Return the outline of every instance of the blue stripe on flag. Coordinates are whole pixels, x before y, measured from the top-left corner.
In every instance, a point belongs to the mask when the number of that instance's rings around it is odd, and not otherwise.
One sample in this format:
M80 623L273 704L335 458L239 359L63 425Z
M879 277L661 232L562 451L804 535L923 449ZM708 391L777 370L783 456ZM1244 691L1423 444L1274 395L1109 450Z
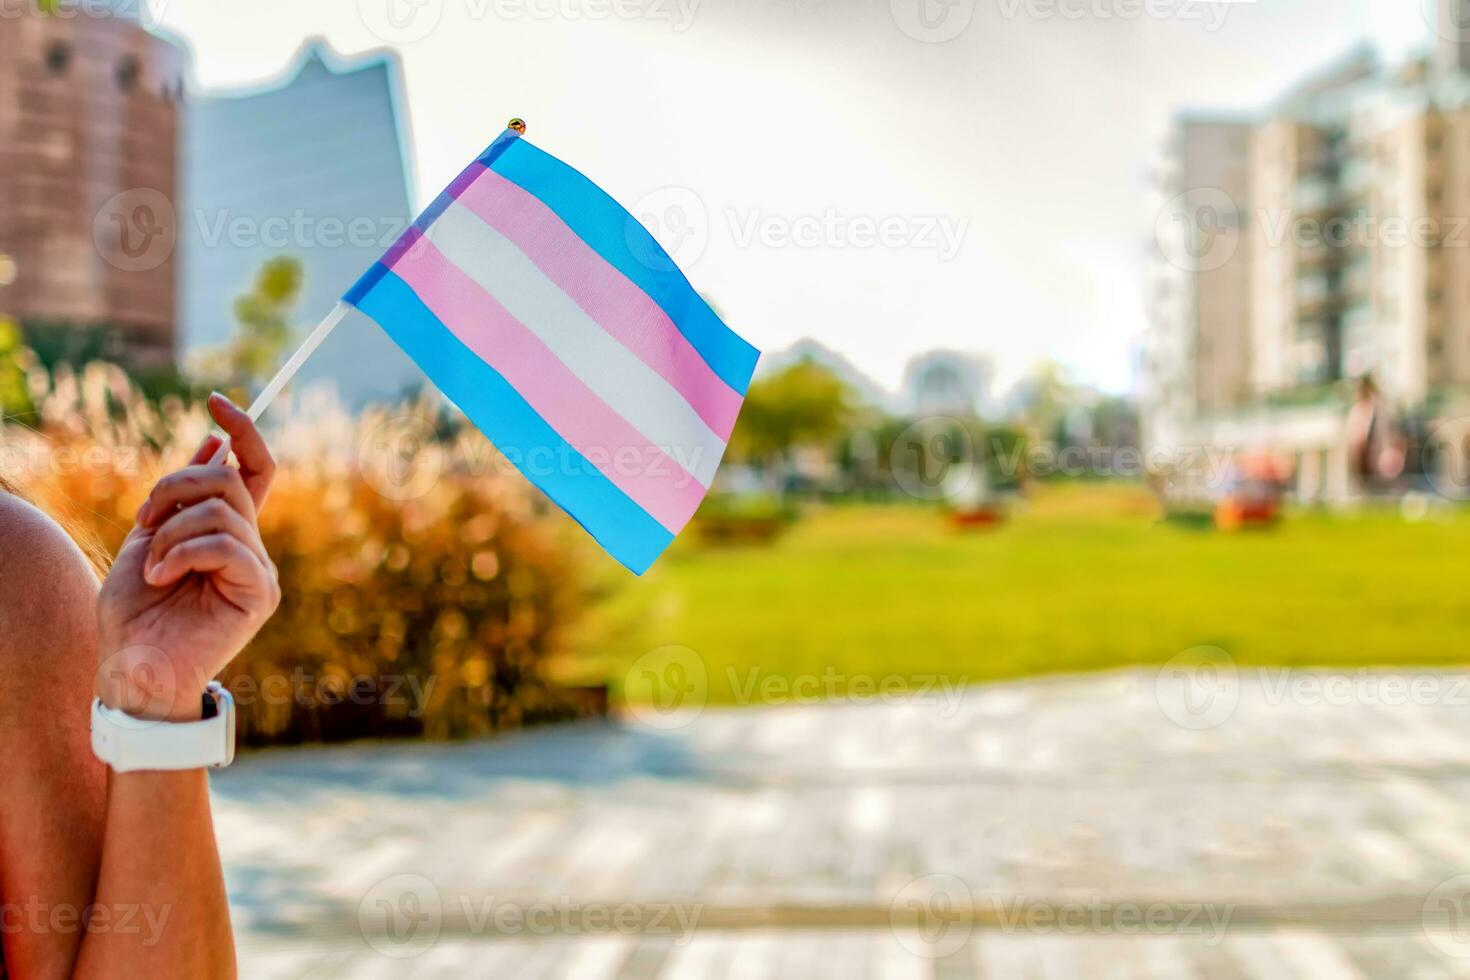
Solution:
M502 153L511 145L520 139L520 134L512 129L508 128L494 140L478 158L477 162L488 168L492 166Z
M374 263L354 284L342 297L342 301L358 307L364 297L368 295L389 272L388 267L380 261Z
M521 472L592 534L615 558L637 574L642 574L673 540L673 535L630 499L572 447L529 405L503 377L457 339L397 274L385 269L374 287L367 289L354 305L379 324L389 336L471 420ZM550 457L543 464L536 461L536 453Z
M640 222L580 172L522 140L508 141L489 167L544 202L587 244L652 298L721 379L742 395L746 392L760 353L719 319Z

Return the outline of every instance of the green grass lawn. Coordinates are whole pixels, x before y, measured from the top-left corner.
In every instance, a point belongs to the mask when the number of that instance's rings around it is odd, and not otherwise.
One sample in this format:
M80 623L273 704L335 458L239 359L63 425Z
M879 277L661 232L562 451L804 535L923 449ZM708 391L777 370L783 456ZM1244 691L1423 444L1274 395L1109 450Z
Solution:
M1138 488L1114 486L1063 486L1044 489L998 530L955 532L936 510L913 507L835 507L808 512L775 546L707 550L687 535L642 581L623 580L577 630L570 676L609 680L631 700L646 699L664 663L698 661L711 703L763 700L739 693L754 680L823 676L821 691L849 679L946 677L955 683L1163 662L1182 650L1204 644L1222 648L1244 665L1438 665L1470 662L1470 512L1410 522L1389 508L1354 514L1292 513L1277 529L1228 533L1160 525L1150 498Z

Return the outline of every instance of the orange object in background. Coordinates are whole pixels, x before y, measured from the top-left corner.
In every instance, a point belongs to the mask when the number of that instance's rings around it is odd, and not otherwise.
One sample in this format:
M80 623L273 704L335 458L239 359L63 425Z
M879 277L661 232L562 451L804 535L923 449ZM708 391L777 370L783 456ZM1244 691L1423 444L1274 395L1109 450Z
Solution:
M1267 453L1260 453L1241 458L1239 466L1239 476L1230 490L1215 508L1214 518L1216 527L1222 530L1236 530L1247 527L1269 526L1280 519L1285 490L1291 477L1292 466L1289 458Z
M1221 530L1236 530L1250 526L1268 526L1279 519L1281 510L1279 500L1271 500L1256 498L1251 499L1232 496L1222 501L1215 510L1215 526Z
M961 510L950 511L947 516L948 524L957 529L967 529L988 528L998 526L1004 519L1004 512L998 507L985 505Z

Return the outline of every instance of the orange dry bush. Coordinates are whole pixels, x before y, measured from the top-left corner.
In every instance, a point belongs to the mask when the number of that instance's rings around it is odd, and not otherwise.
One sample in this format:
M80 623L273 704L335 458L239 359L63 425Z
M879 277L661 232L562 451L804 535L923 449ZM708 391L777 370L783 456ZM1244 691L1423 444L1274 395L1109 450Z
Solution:
M284 597L280 611L221 678L236 695L242 741L258 744L402 735L454 738L578 715L585 701L546 680L544 666L561 652L564 632L585 603L580 544L570 541L532 492L473 430L442 433L437 413L423 403L354 420L332 413L298 413L281 428L290 436L275 439L281 466L260 528L279 569ZM184 461L209 428L202 411L173 400L153 407L114 369L94 364L77 377L63 373L38 396L39 425L0 427L0 466L31 496L106 554L116 553L153 481ZM406 428L426 436L416 441L382 437Z

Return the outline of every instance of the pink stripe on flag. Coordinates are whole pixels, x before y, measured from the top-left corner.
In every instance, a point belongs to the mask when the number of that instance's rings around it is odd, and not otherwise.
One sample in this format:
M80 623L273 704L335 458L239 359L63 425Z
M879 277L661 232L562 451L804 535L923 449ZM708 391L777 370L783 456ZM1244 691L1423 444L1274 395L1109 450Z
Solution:
M397 257L393 269L437 317L467 347L504 377L542 418L624 493L671 532L677 533L688 522L707 491L686 468L648 440L585 385L531 330L518 320L425 238ZM636 459L626 460L629 448L636 452Z
M482 168L482 174L459 194L458 201L514 244L599 325L670 384L721 439L728 440L744 399L711 369L657 303L582 240L543 202L496 172Z

